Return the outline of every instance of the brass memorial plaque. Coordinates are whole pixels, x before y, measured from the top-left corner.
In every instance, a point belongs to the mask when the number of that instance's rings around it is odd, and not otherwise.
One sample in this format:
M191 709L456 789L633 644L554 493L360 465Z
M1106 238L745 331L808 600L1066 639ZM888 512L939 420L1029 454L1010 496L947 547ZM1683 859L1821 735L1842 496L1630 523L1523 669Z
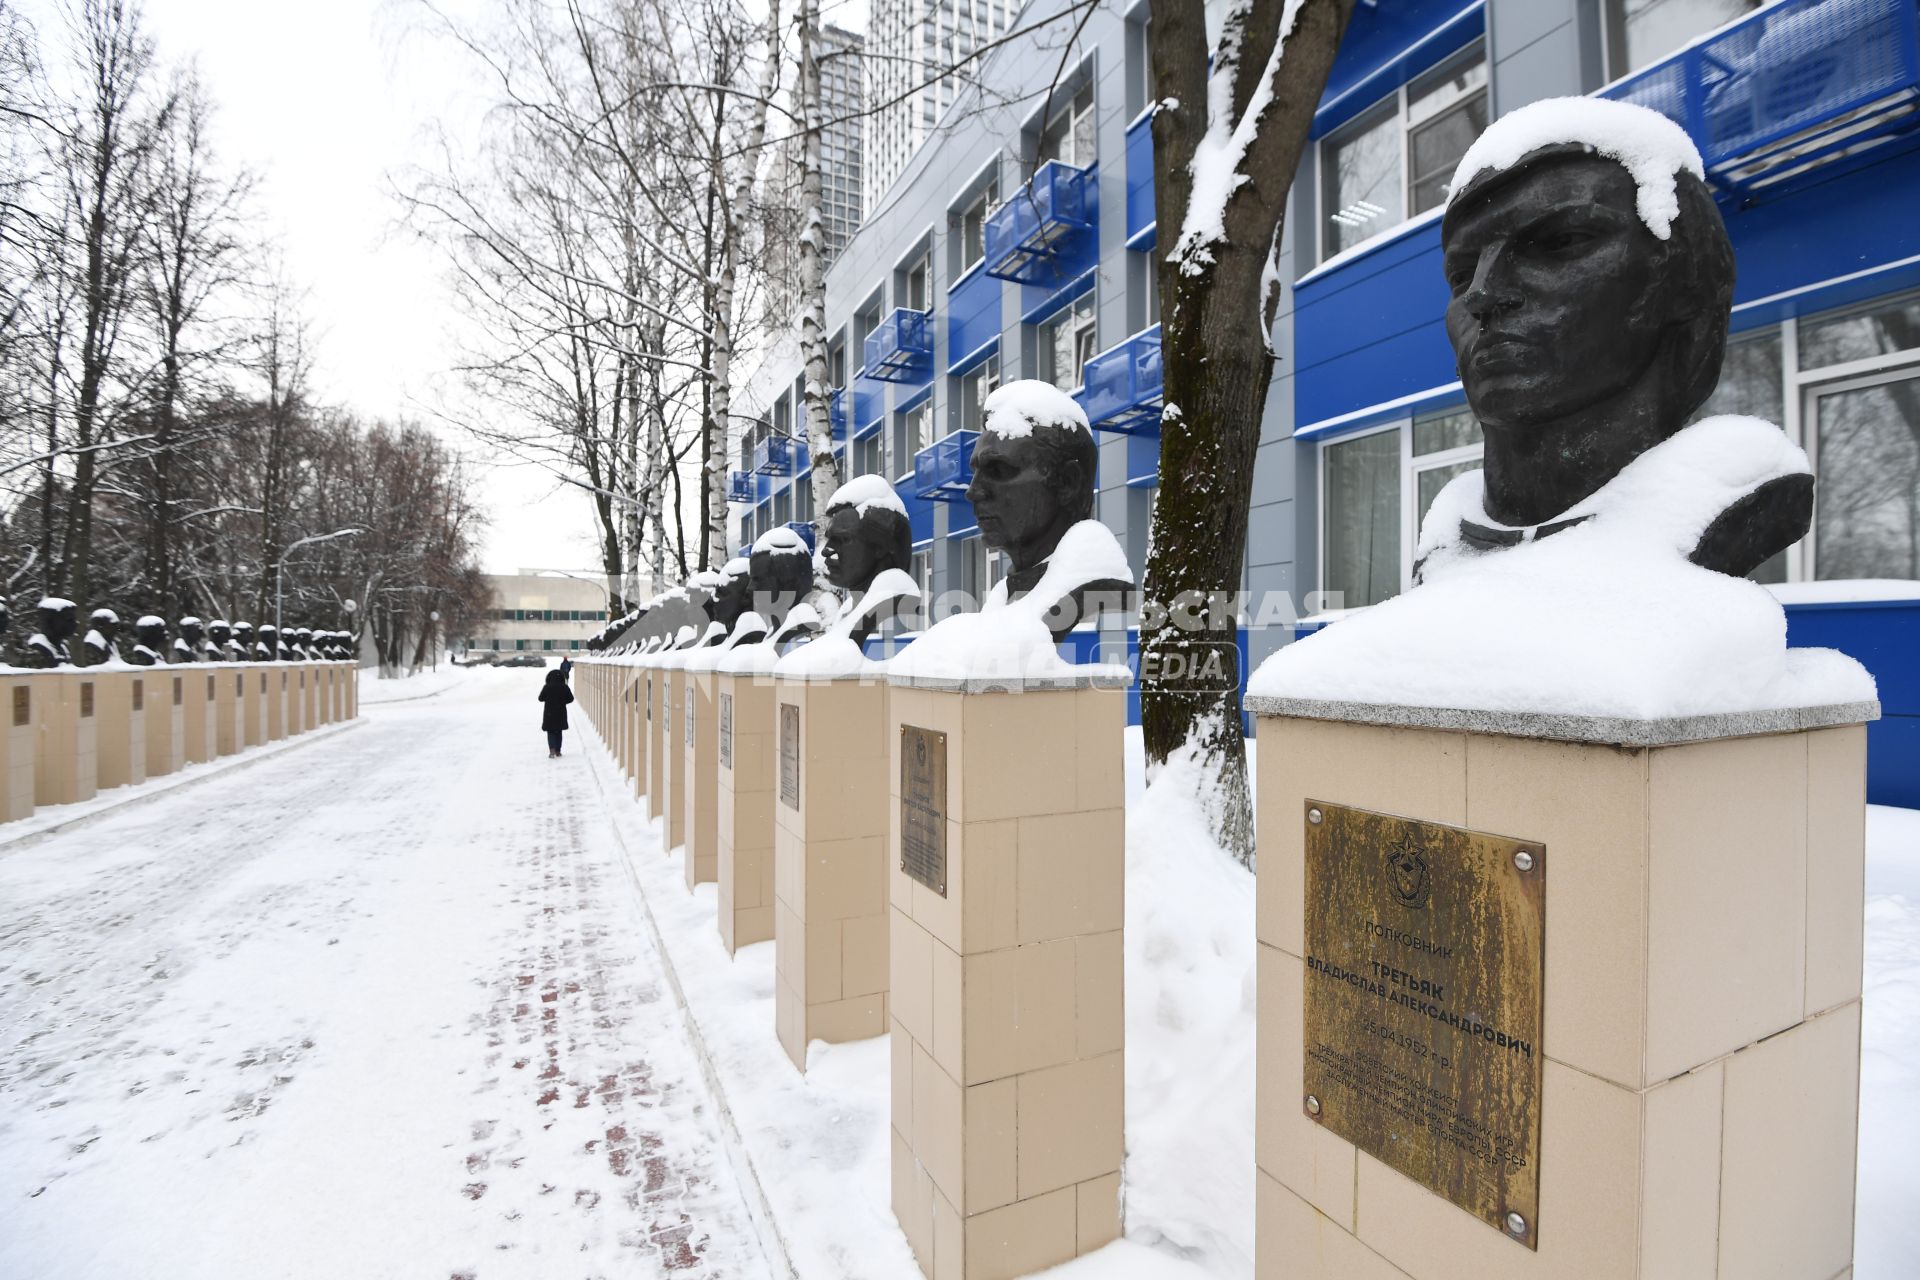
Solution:
M779 749L780 771L780 795L783 803L797 811L800 807L800 716L798 704L780 703L780 728Z
M80 717L89 718L94 715L94 707L95 701L94 686L92 682L83 682L80 686Z
M1544 1055L1542 1036L1545 851L1541 844L1308 800L1305 809L1304 1112L1335 1133L1530 1249L1538 1248L1540 1117Z
M732 769L732 734L733 699L731 693L723 692L719 696L719 720L718 743L719 762L722 767Z
M695 725L696 695L693 687L689 684L686 695L683 717L684 731L684 745L688 748L693 748L695 740Z
M176 676L173 680L172 695L173 706L183 706L183 678Z
M12 692L12 722L14 727L23 727L31 723L31 694L28 686L23 684L15 686Z
M653 718L653 687L649 678L645 682L645 718L650 723Z
M144 710L144 681L137 679L131 682L131 709L136 712Z
M913 726L901 726L901 871L944 897L947 889L946 822L946 734Z

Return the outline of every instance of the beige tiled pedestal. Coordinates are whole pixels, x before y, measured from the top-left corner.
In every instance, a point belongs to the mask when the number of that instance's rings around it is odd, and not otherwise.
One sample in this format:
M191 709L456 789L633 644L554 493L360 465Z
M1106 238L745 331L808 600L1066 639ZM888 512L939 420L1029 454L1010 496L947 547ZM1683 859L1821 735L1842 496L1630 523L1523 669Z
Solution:
M217 726L216 721L217 687L223 674L200 665L183 670L183 746L182 763L205 763L214 759L217 753Z
M647 790L647 764L649 733L646 703L647 692L644 669L626 668L623 673L627 689L627 703L622 713L626 722L627 758L627 772L631 779L632 793L637 800L643 800Z
M717 777L714 693L716 676L711 670L695 669L684 672L681 684L685 694L679 731L680 797L684 804L683 829L685 881L688 889L717 880Z
M319 707L319 690L322 669L319 664L309 663L301 667L302 691L302 707L301 724L303 731L313 731L321 722Z
M147 695L145 742L145 773L148 778L164 776L177 770L185 762L185 713L187 674L183 671L155 666L147 678Z
M94 675L97 747L97 786L102 790L141 783L146 780L146 732L148 691L160 684L143 672L98 670Z
M277 662L262 667L265 684L263 696L266 715L266 736L268 741L279 741L288 735L288 709L290 684L287 667Z
M650 665L644 669L646 682L643 692L647 720L647 784L644 789L647 797L647 813L650 819L664 817L665 797L663 758L664 729L668 714L665 672L656 665Z
M893 685L888 714L892 1192L893 1210L929 1280L1004 1280L1063 1262L1117 1238L1123 1137L1123 974L1124 824L1122 762L1124 694L1116 689L1079 688L1003 693L943 692ZM946 734L947 884L944 898L900 871L900 728L910 725Z
M31 816L35 807L35 771L39 731L36 724L37 702L42 695L39 678L29 675L0 675L0 823Z
M767 748L766 783L772 803L772 849L776 951L776 1030L791 1060L804 1071L809 1041L841 1042L871 1037L888 1031L888 817L899 780L888 781L889 743L898 741L898 730L887 718L889 686L870 680L806 681L784 678L775 683L766 717ZM781 706L792 707L797 731L798 791L792 803L779 796Z
M768 676L716 674L713 725L715 731L717 791L716 808L717 927L730 955L742 946L774 938L774 815L777 760L772 681ZM776 986L776 1010L781 997Z
M244 718L247 703L245 691L249 673L243 668L223 666L214 673L214 747L219 756L232 755L243 749L247 742Z
M270 669L256 665L250 665L242 669L244 675L242 724L244 732L244 745L251 747L268 742Z
M34 784L36 805L66 804L92 799L97 792L97 744L98 722L97 681L95 676L67 670L34 674L34 713L38 731Z
M345 703L343 718L349 720L357 718L358 710L358 684L360 669L357 663L348 663L343 668L345 679L344 689Z
M1428 711L1435 727L1395 727L1302 717L1303 704L1251 704L1289 712L1259 717L1257 1275L1268 1280L1648 1278L1699 1280L1832 1280L1851 1269L1860 1038L1865 732L1872 705L1704 722L1585 722L1503 717L1499 732L1478 731L1485 719ZM1304 805L1309 798L1541 842L1546 850L1544 1061L1536 1253L1318 1126L1302 1109Z
M685 838L684 753L682 743L682 717L685 697L684 672L677 665L661 669L659 681L662 695L664 715L661 727L661 806L663 847L670 853L681 846Z

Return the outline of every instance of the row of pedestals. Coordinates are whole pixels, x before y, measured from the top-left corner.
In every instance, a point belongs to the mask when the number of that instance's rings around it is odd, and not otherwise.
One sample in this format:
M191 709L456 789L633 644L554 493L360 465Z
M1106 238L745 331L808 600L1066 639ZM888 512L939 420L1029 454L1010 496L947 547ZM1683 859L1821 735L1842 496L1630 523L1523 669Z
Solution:
M993 693L892 685L878 678L815 680L701 669L671 658L664 664L579 663L574 676L587 713L694 885L717 880L717 931L727 951L771 939L775 945L775 1025L769 1029L802 1072L810 1041L837 1043L891 1033L893 1207L924 1273L935 1280L1017 1277L1069 1260L1119 1236L1124 1103L1122 922L1124 842L1122 744L1124 693L1117 687L1066 686Z
M6 778L0 822L31 816L37 807L91 800L98 792L130 785L357 716L357 666L343 662L310 662L0 671L0 702L7 726L0 738L0 771Z
M1667 724L1409 710L1397 720L1353 708L1274 703L1259 714L1257 1272L1262 1278L1703 1277L1833 1280L1850 1274L1858 1097L1867 704ZM582 662L575 674L587 712L695 884L717 879L718 932L727 949L775 940L775 1036L802 1072L809 1044L891 1035L892 1209L930 1280L995 1280L1028 1274L1098 1248L1120 1234L1124 1107L1124 693L1078 681L1017 691L691 670L666 663ZM1331 865L1314 862L1314 841L1340 823L1351 833L1402 832L1373 846L1352 835ZM1470 848L1483 860L1471 875L1447 859ZM1314 951L1349 947L1339 965Z

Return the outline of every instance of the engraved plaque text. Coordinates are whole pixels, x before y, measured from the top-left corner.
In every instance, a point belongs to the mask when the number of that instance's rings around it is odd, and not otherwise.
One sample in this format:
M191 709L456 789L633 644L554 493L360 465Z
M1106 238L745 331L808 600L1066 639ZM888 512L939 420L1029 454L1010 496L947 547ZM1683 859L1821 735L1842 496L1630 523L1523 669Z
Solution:
M31 693L29 687L23 684L15 686L12 692L12 722L15 727L22 727L31 723Z
M719 708L718 749L720 765L728 769L732 768L733 712L733 698L730 692L720 692L719 697Z
M1546 850L1535 843L1309 800L1301 819L1305 833L1304 1111L1335 1133L1527 1247L1538 1249Z
M905 724L901 730L901 869L905 874L944 897L947 889L946 810L946 734Z
M797 811L800 807L800 715L798 705L784 702L780 704L779 758L780 762L780 796L783 803Z

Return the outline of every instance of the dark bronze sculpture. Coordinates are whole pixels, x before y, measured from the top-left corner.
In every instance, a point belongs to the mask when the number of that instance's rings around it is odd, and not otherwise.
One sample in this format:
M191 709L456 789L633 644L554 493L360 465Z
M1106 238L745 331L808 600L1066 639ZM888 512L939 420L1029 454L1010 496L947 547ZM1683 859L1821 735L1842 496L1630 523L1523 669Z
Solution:
M1469 404L1485 431L1483 512L1493 527L1469 518L1422 541L1450 552L1485 552L1548 536L1592 518L1593 510L1576 512L1632 463L1685 428L1718 383L1733 294L1734 258L1719 210L1704 182L1683 166L1674 176L1678 210L1659 237L1643 215L1641 176L1579 141L1542 145L1503 167L1479 169L1454 195L1441 223L1445 273L1452 296L1445 321ZM1813 477L1802 470L1767 477L1710 520L1689 555L1695 565L1742 576L1806 534L1813 508Z
M820 559L830 583L845 593L847 601L832 629L861 645L886 621L911 608L921 594L909 571L912 560L912 533L909 517L891 486L877 476L862 476L844 485L828 500L825 534Z
M167 645L167 627L162 619L153 615L145 615L137 620L136 629L137 642L131 652L128 659L134 666L151 666L163 664Z
M753 614L765 625L767 639L780 640L788 629L789 616L813 587L813 560L804 541L793 531L782 526L769 531L755 541L749 557L749 575ZM735 643L753 643L750 638Z
M116 643L119 622L116 612L107 608L99 608L92 611L89 618L89 628L82 638L81 646L86 666L93 666L112 661L118 661L120 657Z
M1099 453L1082 409L1050 384L1027 381L1007 384L987 399L986 426L972 456L972 479L966 492L988 547L1006 553L1012 564L1005 583L1007 603L1022 599L1039 586L1064 538L1079 524L1095 525L1104 538L1102 550L1114 540L1092 517ZM1078 623L1105 609L1122 607L1133 590L1133 580L1091 565L1088 574L1073 566L1072 581L1057 584L1056 600L1047 601L1049 627L1058 641ZM1126 565L1115 544L1098 564L1122 570Z
M261 661L272 661L278 659L280 652L278 629L272 624L262 624L255 631L254 658Z
M178 663L190 663L203 661L206 656L205 630L201 621L197 616L189 615L179 619L178 627L180 634L172 644L172 661Z
M253 659L253 637L251 624L244 621L232 623L232 638L228 647L227 657L229 661L244 662Z
M40 600L37 609L38 630L26 640L23 666L39 669L48 669L70 664L68 643L77 625L77 608L73 602L56 597L46 597Z

